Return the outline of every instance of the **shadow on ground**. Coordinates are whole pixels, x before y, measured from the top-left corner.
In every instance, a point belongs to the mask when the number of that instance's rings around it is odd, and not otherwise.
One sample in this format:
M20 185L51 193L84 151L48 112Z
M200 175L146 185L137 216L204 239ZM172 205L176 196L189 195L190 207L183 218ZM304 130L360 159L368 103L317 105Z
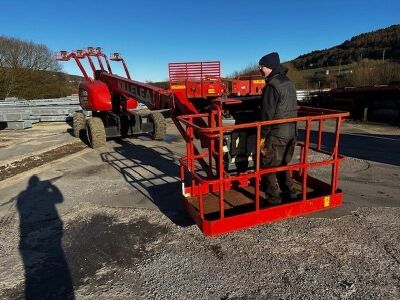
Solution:
M188 216L181 205L182 191L179 175L178 156L166 147L158 146L153 147L134 144L126 140L115 140L120 146L114 147L114 151L101 153L102 160L110 165L116 170L121 173L125 180L139 193L145 198L155 204L171 221L180 226L188 226L194 223Z
M20 219L20 235L19 250L25 270L25 299L74 299L74 290L70 271L61 242L63 234L63 223L56 209L56 204L63 203L63 196L59 189L50 181L40 181L39 177L35 175L30 178L27 189L20 193L17 198L17 208Z

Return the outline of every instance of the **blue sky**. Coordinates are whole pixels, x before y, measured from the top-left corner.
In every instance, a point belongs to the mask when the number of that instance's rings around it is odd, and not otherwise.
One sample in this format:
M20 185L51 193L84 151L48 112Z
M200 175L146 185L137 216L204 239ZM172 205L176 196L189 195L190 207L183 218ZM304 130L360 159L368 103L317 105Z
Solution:
M126 61L134 79L158 81L167 79L167 63L172 62L212 60L220 60L222 64L222 73L226 75L257 62L263 54L278 50L282 60L289 60L309 51L331 47L357 34L400 23L400 0L394 0L333 0L329 1L291 0L270 1L262 0L211 0L193 1L187 0L109 1L66 1L0 0L1 7L0 22L0 35L10 36L45 44L54 51L78 49L88 46L101 46L107 54L114 51L122 54ZM64 70L69 73L80 74L73 62L63 63Z

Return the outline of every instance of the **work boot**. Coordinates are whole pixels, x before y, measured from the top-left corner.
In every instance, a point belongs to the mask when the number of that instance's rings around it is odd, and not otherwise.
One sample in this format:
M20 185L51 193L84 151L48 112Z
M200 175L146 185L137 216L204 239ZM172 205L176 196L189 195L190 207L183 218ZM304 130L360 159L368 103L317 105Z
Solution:
M266 195L266 199L267 203L273 205L279 204L283 201L282 200L280 196L276 196Z
M287 190L282 192L282 194L281 194L283 199L292 201L297 200L300 193L299 191L295 189L290 189L292 190Z

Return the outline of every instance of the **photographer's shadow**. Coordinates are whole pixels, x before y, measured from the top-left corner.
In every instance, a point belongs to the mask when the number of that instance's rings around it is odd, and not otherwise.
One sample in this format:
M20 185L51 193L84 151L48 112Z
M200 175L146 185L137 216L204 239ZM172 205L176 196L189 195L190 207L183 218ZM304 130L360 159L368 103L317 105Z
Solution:
M50 181L40 181L39 177L35 175L30 178L27 189L19 194L17 200L17 207L20 219L20 237L19 250L23 263L25 271L25 299L74 299L74 293L72 279L62 246L63 227L63 223L59 216L55 205L63 202L63 196L59 189Z

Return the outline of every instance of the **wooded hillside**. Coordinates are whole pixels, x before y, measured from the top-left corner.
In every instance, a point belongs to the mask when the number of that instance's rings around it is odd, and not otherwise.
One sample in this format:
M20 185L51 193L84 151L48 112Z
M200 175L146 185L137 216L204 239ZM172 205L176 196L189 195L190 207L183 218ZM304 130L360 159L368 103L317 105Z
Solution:
M54 58L54 54L47 46L29 41L25 41L15 38L0 36L0 99L11 97L17 97L25 99L31 99L61 97L69 95L76 91L77 83L77 79L61 72L61 68L58 62Z
M386 28L358 35L346 41L339 45L327 49L314 51L310 53L302 55L292 61L293 65L299 69L305 69L326 67L350 64L361 61L365 59L400 61L400 25L394 25Z

